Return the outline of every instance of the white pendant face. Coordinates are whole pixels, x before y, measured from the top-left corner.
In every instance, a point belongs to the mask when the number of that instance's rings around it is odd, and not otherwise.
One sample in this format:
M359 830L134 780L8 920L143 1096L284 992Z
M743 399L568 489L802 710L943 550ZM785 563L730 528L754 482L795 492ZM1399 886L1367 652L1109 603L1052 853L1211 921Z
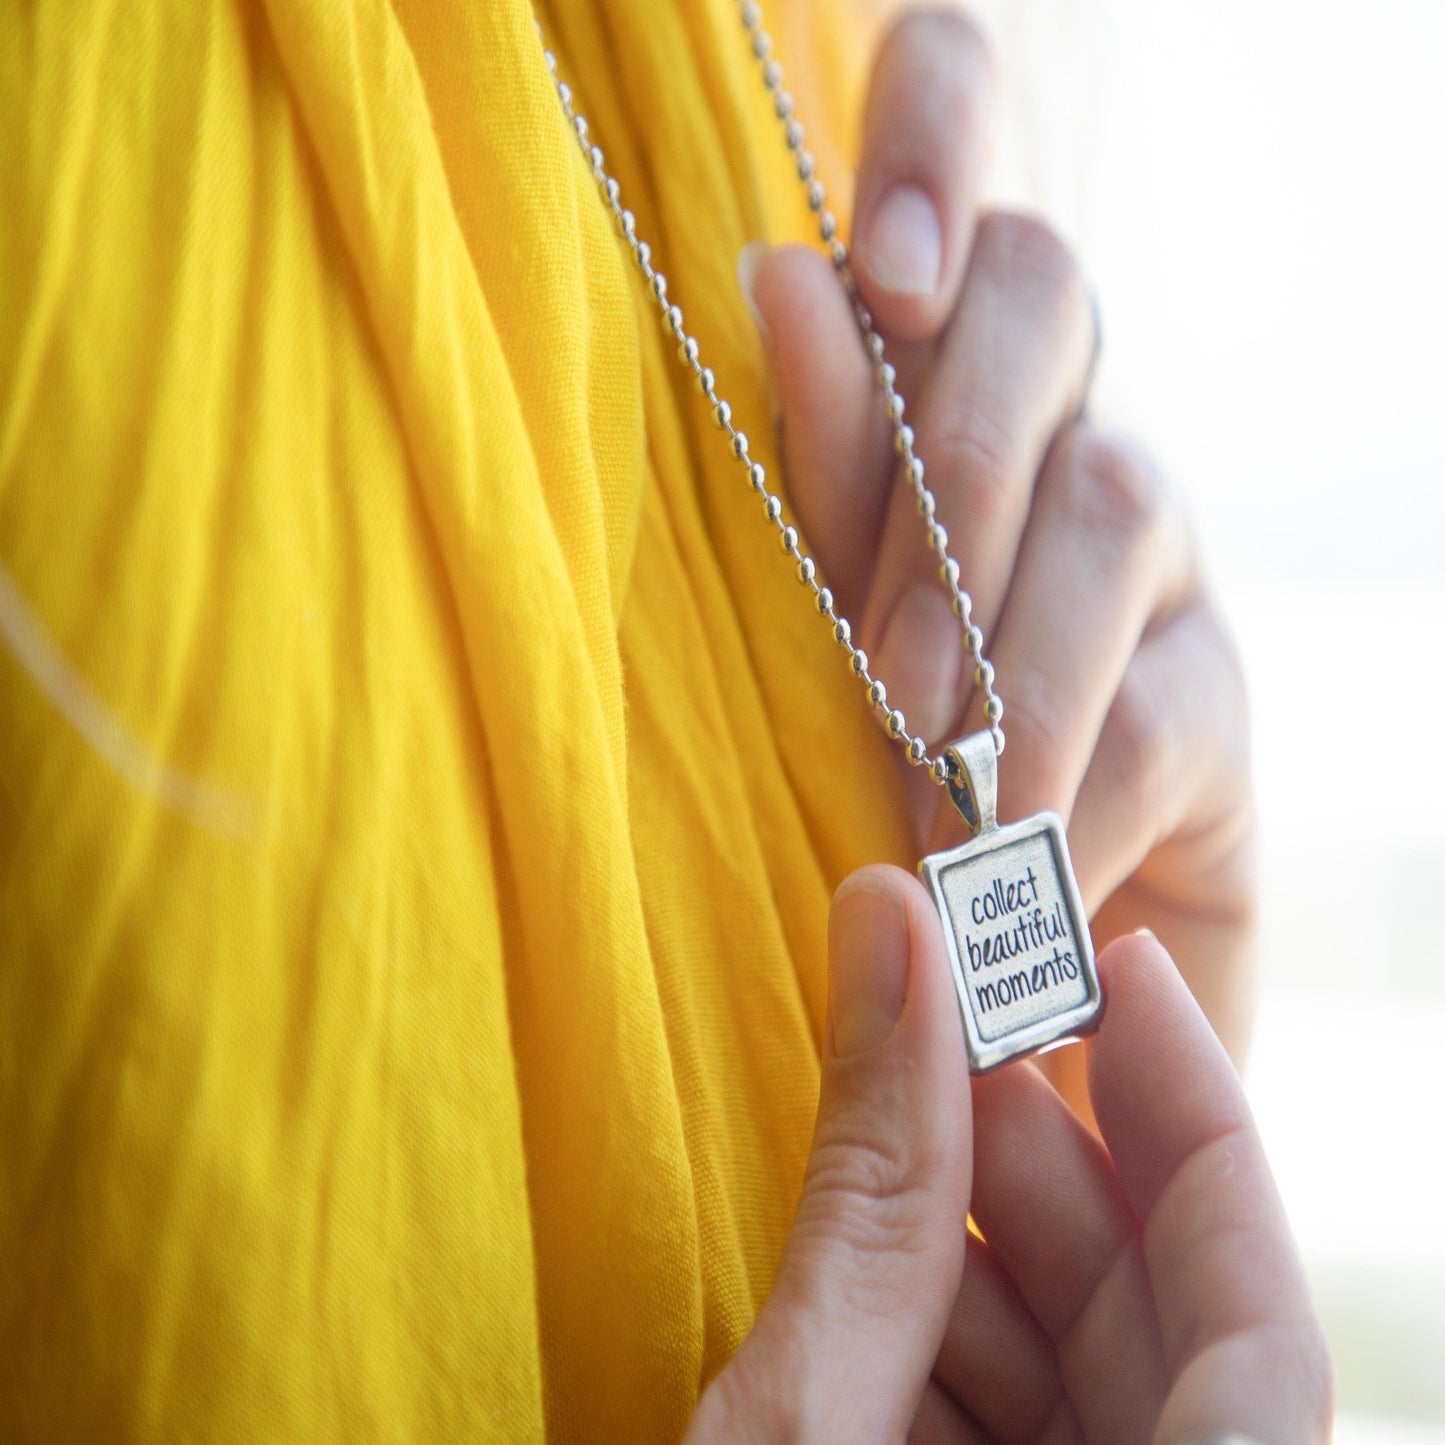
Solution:
M960 847L923 858L918 870L940 909L954 974L971 1071L982 1072L1022 1056L1044 1050L1092 1033L1099 1023L1102 998L1087 921L1069 858L1062 821L1053 813L1042 813L1017 824L986 828Z

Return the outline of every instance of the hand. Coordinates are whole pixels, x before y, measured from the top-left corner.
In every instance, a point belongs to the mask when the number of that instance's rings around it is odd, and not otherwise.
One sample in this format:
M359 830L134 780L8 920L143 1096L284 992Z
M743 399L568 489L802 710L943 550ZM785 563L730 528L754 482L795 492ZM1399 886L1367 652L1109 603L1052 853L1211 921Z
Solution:
M975 32L953 11L909 12L882 43L867 106L856 204L854 266L861 290L887 343L936 501L1005 701L1000 821L1052 808L1065 819L1082 892L1100 941L1146 925L1169 943L1201 1005L1236 1056L1245 1044L1255 895L1244 695L1237 659L1203 583L1182 509L1138 447L1077 417L1095 340L1089 292L1067 247L1039 220L993 212L976 217L991 85L989 60ZM934 747L985 724L966 653L907 481L900 477L879 392L848 302L827 260L809 248L788 247L760 256L746 252L740 268L773 363L781 410L788 493L824 575L895 704ZM945 794L919 770L906 771L922 850L961 841L963 828Z
M1331 1409L1329 1363L1267 1165L1234 1069L1159 944L1144 935L1120 940L1099 958L1108 1005L1089 1063L1089 1082L1107 1153L1031 1065L1012 1065L970 1087L939 920L920 884L900 870L876 866L850 876L837 893L830 923L830 995L818 1120L802 1197L773 1291L741 1349L703 1395L687 1438L694 1445L725 1441L1027 1441L1174 1444L1231 1431L1274 1445L1327 1441ZM966 1233L969 1204L988 1244Z

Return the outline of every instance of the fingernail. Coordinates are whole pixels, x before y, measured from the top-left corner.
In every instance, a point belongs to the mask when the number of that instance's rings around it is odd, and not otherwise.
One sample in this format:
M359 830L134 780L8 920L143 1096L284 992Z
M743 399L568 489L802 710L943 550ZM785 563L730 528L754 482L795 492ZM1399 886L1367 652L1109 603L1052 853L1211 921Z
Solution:
M896 294L931 295L937 288L941 266L942 230L938 212L925 192L910 184L897 184L887 191L874 213L859 246L864 265L879 285Z
M767 349L771 352L773 348L772 332L756 302L754 289L759 263L769 249L767 241L755 240L742 247L737 262L737 277L740 288L752 318Z
M1152 930L1147 927L1140 927L1134 931L1134 936L1146 939L1156 943L1158 942L1157 936Z
M897 703L904 708L910 731L935 742L953 721L957 712L963 655L960 645L960 625L954 615L948 596L936 585L914 583L899 597L888 620L879 646L879 673L894 681Z
M873 878L846 879L835 897L830 918L830 1004L834 1055L841 1058L859 1054L886 1041L900 1020L907 989L909 966L909 931L903 903L896 891Z

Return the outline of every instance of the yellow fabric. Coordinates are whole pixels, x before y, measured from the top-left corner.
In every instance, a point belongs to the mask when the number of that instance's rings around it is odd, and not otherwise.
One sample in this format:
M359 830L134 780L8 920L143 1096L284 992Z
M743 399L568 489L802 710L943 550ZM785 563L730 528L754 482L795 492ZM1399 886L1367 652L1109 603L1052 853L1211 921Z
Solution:
M57 0L0 7L0 1439L669 1439L746 1330L770 1282L801 1177L815 1101L827 897L846 869L909 852L892 760L650 312L555 105L529 6L515 1L121 5ZM540 16L696 335L764 459L772 463L762 356L733 274L745 241L804 237L805 215L728 0L559 0ZM825 75L856 100L863 30L826 0L774 19L805 86Z

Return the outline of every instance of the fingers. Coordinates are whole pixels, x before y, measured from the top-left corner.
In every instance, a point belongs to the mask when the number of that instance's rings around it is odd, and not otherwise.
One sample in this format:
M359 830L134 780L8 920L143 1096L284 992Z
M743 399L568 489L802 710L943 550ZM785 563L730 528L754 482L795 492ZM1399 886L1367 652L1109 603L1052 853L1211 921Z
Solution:
M966 263L987 145L987 118L993 87L991 57L977 30L956 10L940 8L907 11L884 39L875 62L865 114L853 233L853 265L864 297L885 335L917 339L937 332L953 308Z
M935 1381L929 1380L908 1436L909 1445L992 1445L990 1438Z
M1169 1383L1159 1341L1137 1223L1118 1186L1108 1156L1037 1071L1024 1066L974 1080L976 1152L974 1214L999 1261L1057 1349L1059 1372L1087 1440L1148 1441Z
M1221 620L1205 600L1196 599L1149 630L1120 680L1074 802L1068 833L1086 906L1091 912L1160 845L1187 822L1196 833L1239 808L1248 793L1248 743L1244 687L1238 660ZM1225 900L1227 879L1212 878L1198 858L1186 879L1197 880L1198 896L1171 900L1201 913ZM1234 893L1248 891L1246 880L1234 880Z
M1155 1438L1164 1444L1233 1431L1262 1440L1322 1441L1328 1438L1331 1403L1328 1358L1278 1196L1236 1072L1163 949L1146 935L1120 939L1099 957L1109 1006L1089 1064L1094 1108L1124 1188L1144 1225L1144 1247L1166 1357L1177 1381Z
M917 447L948 543L974 604L974 619L988 631L997 618L1033 498L1034 483L1058 426L1074 411L1092 350L1092 309L1078 268L1066 247L1044 224L1027 217L992 212L980 223L961 298L943 339L916 422ZM864 641L887 679L913 728L936 741L956 718L963 644L955 641L952 675L928 657L919 658L920 638L910 622L915 598L946 598L911 486L900 484L893 491L865 618Z
M964 1277L935 1365L935 1378L964 1411L1004 1445L1050 1439L1061 1441L1081 1438L1059 1376L1053 1345L1032 1315L988 1244L970 1237Z
M850 303L830 263L810 248L792 245L768 251L747 250L739 266L739 279L756 316L783 411L782 451L788 495L808 541L841 610L857 620L872 575L878 537L886 510L892 448L881 397L860 339Z
M1191 580L1193 565L1187 530L1150 463L1131 446L1088 425L1074 425L1058 437L1045 463L990 655L999 676L1007 680L1008 816L1020 817L1051 807L1067 818L1122 677L1150 619L1173 606ZM976 701L977 727L986 726Z
M938 917L920 883L896 868L874 867L855 873L839 888L830 922L830 999L817 1127L799 1207L773 1292L743 1347L706 1396L697 1438L901 1439L918 1406L961 1278L971 1163L971 1131L966 1067Z

